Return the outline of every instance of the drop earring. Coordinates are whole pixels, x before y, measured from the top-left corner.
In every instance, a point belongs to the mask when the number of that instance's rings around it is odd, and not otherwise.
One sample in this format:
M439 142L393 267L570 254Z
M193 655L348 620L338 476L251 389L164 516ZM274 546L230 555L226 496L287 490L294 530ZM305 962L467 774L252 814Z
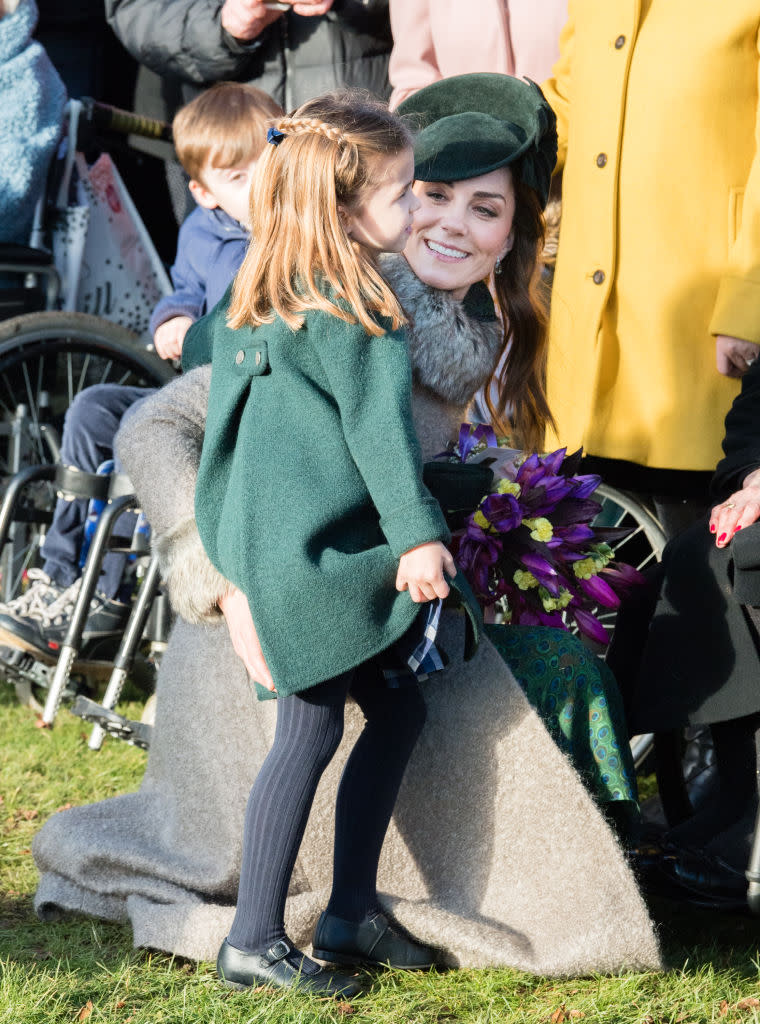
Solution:
M499 275L502 271L502 257L498 257L496 261L494 267L494 274Z

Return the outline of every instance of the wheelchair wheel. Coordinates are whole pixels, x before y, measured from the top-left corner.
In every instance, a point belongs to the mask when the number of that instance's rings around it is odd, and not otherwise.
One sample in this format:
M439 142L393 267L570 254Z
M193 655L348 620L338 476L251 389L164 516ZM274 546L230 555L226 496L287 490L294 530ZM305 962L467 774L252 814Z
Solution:
M628 528L630 533L612 545L615 559L633 566L642 571L652 564L660 561L666 542L666 536L653 511L633 495L601 483L593 496L603 505L593 524L600 527L617 527ZM611 637L614 630L616 611L608 609L597 609L595 613Z
M0 481L4 485L9 478L25 466L55 462L58 458L64 416L73 399L85 388L95 384L111 383L150 387L160 386L174 376L174 369L145 347L139 337L121 326L88 314L61 312L37 312L0 322ZM39 547L52 514L54 495L51 485L41 483L31 490L1 559L0 599L6 601L18 594L25 571L36 563Z
M0 323L0 429L0 473L16 472L22 465L50 462L61 430L65 412L78 393L93 384L112 383L151 387L159 386L175 376L173 369L145 346L137 335L118 325L88 314L61 312L42 312L24 315Z
M602 483L597 489L594 496L601 502L603 508L595 520L595 525L629 528L631 533L613 545L616 560L630 564L642 571L652 564L661 560L666 541L666 536L653 511L633 495ZM631 747L634 763L638 769L653 750L654 736L650 734L642 734L631 737ZM598 609L596 613L611 638L614 631L616 611L607 609Z

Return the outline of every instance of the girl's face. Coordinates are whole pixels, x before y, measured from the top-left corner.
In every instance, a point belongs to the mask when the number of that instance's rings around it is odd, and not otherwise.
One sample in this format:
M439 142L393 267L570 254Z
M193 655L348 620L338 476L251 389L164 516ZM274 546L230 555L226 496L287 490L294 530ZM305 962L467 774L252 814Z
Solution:
M384 252L400 252L408 243L412 226L413 214L421 205L412 188L414 164L412 149L406 149L392 156L378 158L374 185L368 190L365 197L351 210L342 208L341 215L349 237L374 256Z
M472 284L489 276L498 260L504 257L513 245L513 221L516 203L511 171L504 167L476 177L456 182L416 182L414 190L422 205L415 216L411 236L404 250L404 254L413 271L425 283L451 293L454 298L462 300Z

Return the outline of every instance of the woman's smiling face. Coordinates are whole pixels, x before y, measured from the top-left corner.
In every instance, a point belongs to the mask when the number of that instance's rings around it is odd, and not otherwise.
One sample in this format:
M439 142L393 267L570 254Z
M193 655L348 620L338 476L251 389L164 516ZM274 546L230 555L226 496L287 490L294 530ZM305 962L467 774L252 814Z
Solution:
M415 182L414 190L422 205L415 214L410 238L403 252L413 271L426 284L451 292L454 298L462 299L472 284L489 276L496 262L511 249L513 240L512 226L515 209L515 196L511 172L507 166L476 177L456 182Z

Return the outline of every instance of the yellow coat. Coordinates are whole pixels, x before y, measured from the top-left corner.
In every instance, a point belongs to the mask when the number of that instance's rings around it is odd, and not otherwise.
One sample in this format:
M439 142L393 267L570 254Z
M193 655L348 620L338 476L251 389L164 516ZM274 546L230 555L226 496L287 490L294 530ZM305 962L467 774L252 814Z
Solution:
M760 4L755 0L572 0L553 77L543 88L557 115L563 183L563 210L551 313L548 377L549 401L559 428L555 440L591 454L662 468L712 470L720 458L724 419L739 384L717 373L714 334L727 334L760 343L760 161L757 156Z

